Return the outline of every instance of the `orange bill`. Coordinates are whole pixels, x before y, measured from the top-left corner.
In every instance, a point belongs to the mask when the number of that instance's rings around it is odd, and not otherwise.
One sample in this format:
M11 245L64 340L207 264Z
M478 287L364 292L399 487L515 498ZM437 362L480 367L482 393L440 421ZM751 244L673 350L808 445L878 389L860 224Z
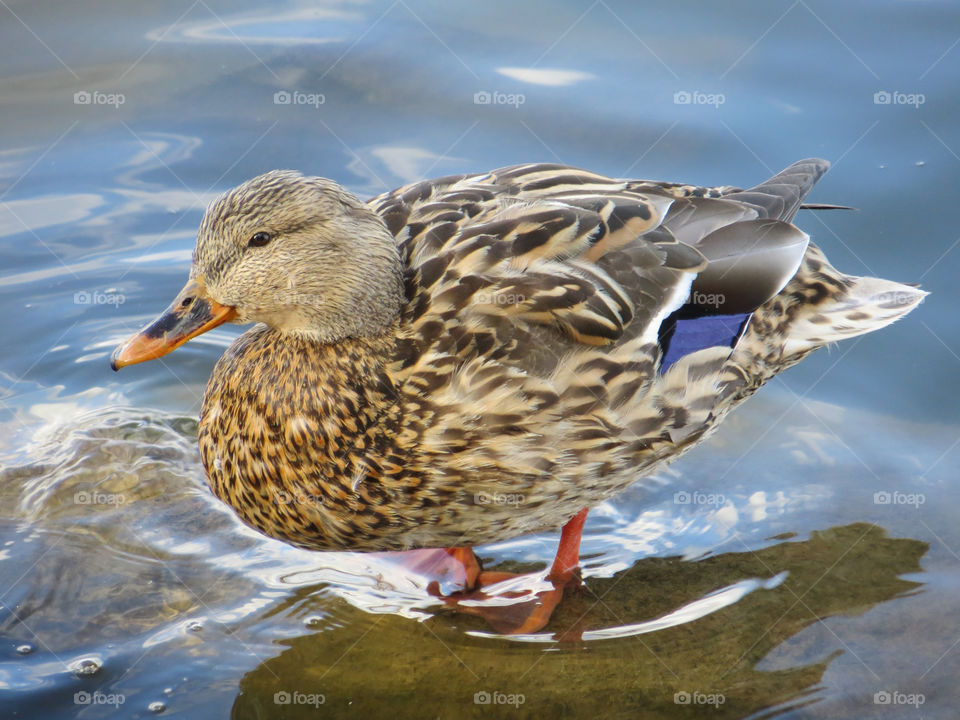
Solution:
M126 366L162 357L193 338L235 318L236 308L219 304L209 296L202 279L191 279L164 312L153 322L116 348L111 358L111 366L115 371Z

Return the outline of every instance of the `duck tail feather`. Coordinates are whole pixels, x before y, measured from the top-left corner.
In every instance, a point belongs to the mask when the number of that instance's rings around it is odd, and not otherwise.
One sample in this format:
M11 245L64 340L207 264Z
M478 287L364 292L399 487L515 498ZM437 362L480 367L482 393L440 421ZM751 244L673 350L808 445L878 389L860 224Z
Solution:
M810 158L796 162L764 182L752 188L728 194L727 198L748 204L755 208L761 217L791 222L809 192L830 167L830 163L824 159Z
M791 325L786 342L788 352L808 347L816 347L868 333L886 327L915 309L929 293L914 286L880 278L847 276L847 290L837 298L799 315Z

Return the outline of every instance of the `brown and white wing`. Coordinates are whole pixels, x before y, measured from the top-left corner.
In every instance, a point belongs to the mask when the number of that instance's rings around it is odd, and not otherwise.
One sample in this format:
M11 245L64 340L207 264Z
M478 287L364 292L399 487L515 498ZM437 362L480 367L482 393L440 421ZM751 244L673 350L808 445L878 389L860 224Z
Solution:
M566 352L578 346L611 346L631 330L656 324L657 315L686 295L696 271L706 266L702 254L665 234L647 242L642 237L660 226L674 199L665 196L626 191L624 182L561 166L527 165L471 176L458 176L406 187L371 202L396 235L407 269L408 303L403 321L402 353L405 363L415 364L427 349L465 360L477 354L549 373Z
M806 236L789 223L805 194L827 166L821 161L802 161L762 185L746 191L729 188L696 189L691 186L619 180L561 165L537 164L509 167L484 174L452 176L409 185L370 201L395 235L407 270L407 301L398 360L407 367L444 357L455 363L481 356L545 374L553 371L561 359L580 347L610 347L636 338L655 344L662 321L686 303L693 289L730 296L738 311L751 310L780 290L795 272L806 246Z

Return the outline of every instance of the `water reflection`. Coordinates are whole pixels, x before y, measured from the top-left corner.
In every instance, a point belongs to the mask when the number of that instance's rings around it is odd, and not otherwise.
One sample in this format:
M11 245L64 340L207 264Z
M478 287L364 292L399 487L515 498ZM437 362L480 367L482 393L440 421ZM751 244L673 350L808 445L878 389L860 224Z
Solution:
M38 196L27 199L7 201L0 208L0 236L4 236L42 228L64 223L78 222L87 218L104 202L103 198L95 194L73 194Z
M310 45L343 42L349 29L355 30L356 26L364 17L360 14L312 5L293 11L268 13L248 12L236 15L222 15L203 5L207 12L201 11L192 16L189 12L180 17L184 21L152 30L147 33L147 39L156 42L230 43L260 45Z
M527 83L550 87L560 87L573 85L595 77L593 74L581 71L564 69L536 68L510 67L499 67L496 71L503 76Z
M502 650L504 640L467 636L483 622L460 614L440 615L420 625L391 616L367 617L340 606L336 623L325 623L321 631L282 641L286 649L244 676L231 715L235 718L265 717L276 711L274 693L323 694L325 716L390 716L399 698L415 698L419 716L442 716L457 707L463 716L473 712L475 692L495 692L525 696L518 717L591 716L602 706L609 717L641 712L643 717L683 716L683 693L724 696L717 708L691 707L689 716L742 717L769 707L782 712L817 699L816 685L840 650L775 670L762 670L757 667L777 646L788 645L807 628L835 615L863 614L876 605L915 592L920 585L899 576L920 571L927 544L915 540L890 538L876 525L858 523L813 533L808 540L784 542L756 551L723 554L692 563L676 557L642 559L614 577L591 579L582 592L569 595L550 621L557 641L545 647L514 644L510 653ZM662 618L738 578L775 575L780 580L741 595L735 602L689 622L658 628L655 633L600 641L640 618ZM281 604L278 613L300 612L310 593L304 588ZM315 706L284 706L284 717L315 717Z

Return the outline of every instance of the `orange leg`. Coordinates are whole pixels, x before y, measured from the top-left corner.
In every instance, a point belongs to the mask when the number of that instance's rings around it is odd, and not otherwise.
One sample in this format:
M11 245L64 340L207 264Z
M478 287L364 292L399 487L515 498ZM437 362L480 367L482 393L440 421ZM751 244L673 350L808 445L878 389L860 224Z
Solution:
M583 530L588 512L588 508L583 508L564 525L561 532L561 537L557 552L548 577L552 582L565 584L570 581L579 565L580 544Z
M546 626L563 595L564 589L579 584L579 553L582 534L589 508L583 508L563 526L557 552L547 577L553 585L553 589L539 592L529 601L503 607L470 607L465 610L484 617L494 630L503 634L524 634L536 632ZM511 573L490 573L482 572L479 579L481 586L504 579L486 578L495 575L510 577ZM578 640L579 631L575 629L563 639Z

